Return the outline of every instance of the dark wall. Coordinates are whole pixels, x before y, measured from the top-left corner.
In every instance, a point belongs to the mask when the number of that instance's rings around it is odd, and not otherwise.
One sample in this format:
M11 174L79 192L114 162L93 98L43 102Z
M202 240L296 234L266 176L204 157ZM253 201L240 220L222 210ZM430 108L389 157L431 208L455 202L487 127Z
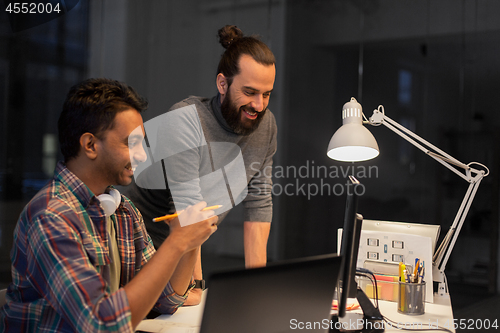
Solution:
M51 177L57 160L61 158L59 151L57 136L57 121L66 95L70 87L85 78L87 69L88 47L88 1L81 0L71 11L55 20L27 29L15 32L11 28L6 12L0 11L0 286L10 281L10 255L13 231L22 208Z
M285 151L282 163L288 166L302 166L312 162L329 167L346 168L353 165L340 163L326 158L326 148L331 136L341 125L341 106L354 96L363 106L364 113L367 117L382 103L388 116L463 162L477 161L488 166L493 175L497 172L497 133L500 121L496 107L499 101L497 92L500 64L497 56L500 45L500 30L489 25L492 21L491 3L463 3L440 18L436 13L444 13L446 1L434 2L414 1L404 5L392 1L354 2L328 1L290 1L287 10L287 76L285 109L288 115L280 125L286 139L280 147ZM442 225L442 236L451 225L467 189L467 183L386 128L368 127L379 143L380 157L355 166L355 173L373 166L378 172L370 175L362 174L360 180L367 188L361 199L359 209L365 218L436 224ZM487 283L488 272L496 281L496 254L498 250L498 179L491 175L483 180L449 264L450 275L483 274L483 283ZM336 245L335 231L342 225L345 196L319 195L315 197L282 195L281 213L287 225L285 248L287 257L330 252ZM345 184L345 175L323 179L301 179L308 184L324 182ZM474 241L486 247L484 251L469 247ZM401 77L410 77L409 85ZM484 263L491 267L484 271Z

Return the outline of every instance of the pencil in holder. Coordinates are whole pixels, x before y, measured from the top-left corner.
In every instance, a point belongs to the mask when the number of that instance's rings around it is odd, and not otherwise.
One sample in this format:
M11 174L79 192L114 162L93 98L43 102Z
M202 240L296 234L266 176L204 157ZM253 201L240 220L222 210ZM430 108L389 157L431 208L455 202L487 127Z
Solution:
M420 315L425 313L425 293L426 289L425 286L426 282L419 283L415 283L399 282L398 307L398 312L409 315Z

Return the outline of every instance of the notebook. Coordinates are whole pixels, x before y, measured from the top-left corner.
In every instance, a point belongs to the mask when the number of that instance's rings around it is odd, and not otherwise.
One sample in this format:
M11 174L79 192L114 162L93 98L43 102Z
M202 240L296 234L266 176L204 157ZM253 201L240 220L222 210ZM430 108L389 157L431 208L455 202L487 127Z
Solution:
M208 291L200 329L200 333L247 332L271 333L288 332L297 329L311 327L307 332L327 332L330 324L330 315L333 297L339 274L341 257L332 254L299 259L273 264L261 268L223 272L214 274L208 280Z

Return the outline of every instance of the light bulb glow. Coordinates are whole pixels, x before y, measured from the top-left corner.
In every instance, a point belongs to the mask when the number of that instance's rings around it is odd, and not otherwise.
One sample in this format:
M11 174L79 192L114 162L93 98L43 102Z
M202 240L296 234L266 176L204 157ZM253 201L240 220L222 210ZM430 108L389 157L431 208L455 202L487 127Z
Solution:
M339 147L331 149L327 152L327 156L333 159L341 161L352 162L356 162L363 161L375 158L379 155L379 151L375 149L370 147L358 146L342 146L344 147Z

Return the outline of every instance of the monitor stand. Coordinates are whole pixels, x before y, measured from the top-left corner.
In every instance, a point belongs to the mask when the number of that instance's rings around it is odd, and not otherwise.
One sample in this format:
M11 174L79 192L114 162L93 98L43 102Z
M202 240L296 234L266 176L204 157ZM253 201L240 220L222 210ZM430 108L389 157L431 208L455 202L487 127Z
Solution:
M358 286L356 297L363 313L347 313L345 317L339 318L335 314L331 318L331 323L329 332L352 332L375 333L380 333L384 332L384 323L383 318L380 312L373 304L363 291Z

